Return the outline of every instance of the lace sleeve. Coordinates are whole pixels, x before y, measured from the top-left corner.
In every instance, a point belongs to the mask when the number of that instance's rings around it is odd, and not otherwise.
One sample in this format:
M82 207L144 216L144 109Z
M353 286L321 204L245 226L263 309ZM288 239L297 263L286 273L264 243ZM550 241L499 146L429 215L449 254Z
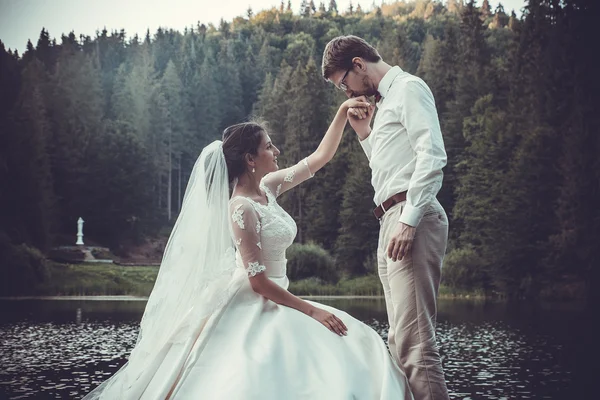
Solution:
M261 233L262 227L259 215L251 204L249 200L239 198L231 202L230 207L232 229L236 247L240 253L244 266L247 270L249 277L253 277L266 270L262 257Z
M294 166L271 173L264 177L262 183L277 197L287 191L314 176L311 172L307 159L305 158Z

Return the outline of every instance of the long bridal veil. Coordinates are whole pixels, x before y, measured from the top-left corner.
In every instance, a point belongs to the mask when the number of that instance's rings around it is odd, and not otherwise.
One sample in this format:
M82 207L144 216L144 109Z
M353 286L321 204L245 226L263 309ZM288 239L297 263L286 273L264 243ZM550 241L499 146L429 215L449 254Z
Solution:
M241 281L238 277L230 225L228 219L229 188L227 171L221 141L215 141L203 149L193 168L185 193L182 208L168 241L153 290L148 300L141 322L137 342L126 364L114 375L84 398L88 400L97 399L139 399L165 356L165 350L175 344L185 343L198 323L227 302L239 287Z

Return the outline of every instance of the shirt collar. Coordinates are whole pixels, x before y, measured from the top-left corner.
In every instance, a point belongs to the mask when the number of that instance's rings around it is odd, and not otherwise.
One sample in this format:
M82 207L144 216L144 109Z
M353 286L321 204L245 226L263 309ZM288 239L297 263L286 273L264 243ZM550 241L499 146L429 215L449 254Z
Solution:
M398 66L394 66L387 72L381 80L378 86L378 91L382 98L385 98L387 95L390 87L392 83L395 79L403 70Z

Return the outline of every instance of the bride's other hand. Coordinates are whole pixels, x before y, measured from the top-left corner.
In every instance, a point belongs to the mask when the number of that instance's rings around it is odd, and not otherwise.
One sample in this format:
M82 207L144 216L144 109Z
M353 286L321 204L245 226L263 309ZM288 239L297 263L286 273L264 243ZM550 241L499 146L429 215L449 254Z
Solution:
M315 307L310 314L310 316L322 324L327 328L340 336L346 336L348 330L344 323L337 317L333 314L325 310Z

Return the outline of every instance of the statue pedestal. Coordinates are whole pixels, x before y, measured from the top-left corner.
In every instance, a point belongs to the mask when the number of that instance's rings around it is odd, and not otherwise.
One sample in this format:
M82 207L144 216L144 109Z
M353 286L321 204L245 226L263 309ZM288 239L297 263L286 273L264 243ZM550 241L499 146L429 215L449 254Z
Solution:
M51 249L48 255L49 259L59 262L74 264L85 263L114 263L109 249L104 247L79 245L72 245L70 246L62 246ZM94 256L94 252L101 257L102 258L97 258Z

